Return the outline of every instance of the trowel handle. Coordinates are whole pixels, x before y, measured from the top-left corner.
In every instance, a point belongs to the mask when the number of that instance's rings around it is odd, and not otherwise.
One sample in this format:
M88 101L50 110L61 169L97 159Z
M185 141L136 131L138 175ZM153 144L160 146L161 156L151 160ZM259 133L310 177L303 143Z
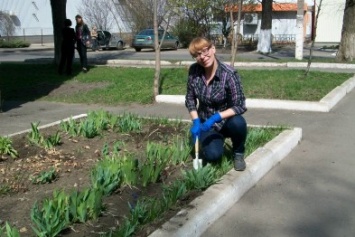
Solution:
M195 154L198 154L199 152L199 141L198 137L196 137L195 146Z

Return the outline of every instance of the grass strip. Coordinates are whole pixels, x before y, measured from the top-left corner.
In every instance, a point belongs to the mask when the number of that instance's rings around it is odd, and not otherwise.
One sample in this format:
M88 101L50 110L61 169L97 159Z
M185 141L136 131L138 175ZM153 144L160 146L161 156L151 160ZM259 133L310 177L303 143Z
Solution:
M153 83L154 69L148 68L92 67L90 72L85 74L78 71L71 76L61 76L57 74L55 66L47 64L28 64L2 63L0 67L2 77L0 85L4 100L35 100L39 99L62 102L113 105L125 103L136 103L147 104L153 101ZM241 76L245 94L247 98L256 98L294 100L318 101L333 89L348 79L353 74L347 73L337 73L312 71L306 79L303 75L303 70L238 70ZM188 70L184 68L162 68L160 94L185 94Z

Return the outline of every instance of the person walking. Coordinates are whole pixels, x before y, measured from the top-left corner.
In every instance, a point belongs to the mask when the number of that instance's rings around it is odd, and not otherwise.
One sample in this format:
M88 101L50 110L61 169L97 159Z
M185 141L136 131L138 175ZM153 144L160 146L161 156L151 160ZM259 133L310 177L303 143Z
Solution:
M82 70L86 73L88 71L87 66L87 48L90 44L90 31L87 25L85 24L81 15L76 15L75 20L76 18L76 25L75 29L76 33L76 38L77 42L76 43L78 53L79 53Z
M91 38L92 46L93 51L97 51L98 49L98 42L97 40L98 36L97 27L95 26L93 26L90 33L91 34Z
M244 158L245 144L247 133L247 125L245 120L242 115L247 109L245 103L245 98L239 74L231 67L218 60L215 55L216 51L215 47L210 40L202 37L197 37L191 41L189 48L189 52L196 62L190 66L188 75L187 90L185 103L193 122L192 126L190 130L194 142L199 139L203 159L207 162L215 162L221 159L224 152L223 148L225 138L231 138L233 151L234 169L238 171L243 171L247 167Z
M72 65L74 56L75 46L76 37L75 32L73 28L71 28L72 23L70 19L66 19L64 22L64 26L62 30L62 35L61 56L59 66L59 74L63 73L64 66L66 65L66 73L67 75L71 75L72 71Z

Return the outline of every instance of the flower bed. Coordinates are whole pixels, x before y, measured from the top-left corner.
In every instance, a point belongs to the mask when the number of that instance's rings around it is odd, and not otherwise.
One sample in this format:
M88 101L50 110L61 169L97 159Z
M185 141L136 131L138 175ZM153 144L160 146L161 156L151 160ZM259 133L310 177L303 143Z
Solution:
M63 236L96 236L101 233L110 236L145 236L170 217L181 207L185 206L205 189L217 181L225 173L231 169L231 162L226 158L219 164L206 166L198 171L192 170L191 153L192 149L189 143L188 124L180 122L171 122L166 119L142 119L129 114L115 116L103 111L89 113L87 118L78 121L72 120L44 130L38 130L38 123L31 123L31 131L27 134L17 136L0 143L0 155L3 159L0 163L1 220L10 222L2 231L9 232L19 230L21 236L55 236L59 233ZM249 130L247 145L248 154L277 135L284 128L254 128ZM230 156L227 148L226 157Z

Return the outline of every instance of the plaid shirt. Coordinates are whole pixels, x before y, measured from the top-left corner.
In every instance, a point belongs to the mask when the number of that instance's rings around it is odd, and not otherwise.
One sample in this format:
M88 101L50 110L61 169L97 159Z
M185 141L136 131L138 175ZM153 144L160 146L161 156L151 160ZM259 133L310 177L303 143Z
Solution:
M213 80L207 85L203 67L196 63L190 66L187 87L187 91L185 104L189 112L193 111L197 111L200 119L204 121L217 112L222 112L230 108L238 115L243 114L247 109L245 105L245 98L242 87L240 77L236 71L231 67L217 60L218 66ZM223 127L225 120L215 125L215 129L218 131ZM197 110L197 100L200 102Z

